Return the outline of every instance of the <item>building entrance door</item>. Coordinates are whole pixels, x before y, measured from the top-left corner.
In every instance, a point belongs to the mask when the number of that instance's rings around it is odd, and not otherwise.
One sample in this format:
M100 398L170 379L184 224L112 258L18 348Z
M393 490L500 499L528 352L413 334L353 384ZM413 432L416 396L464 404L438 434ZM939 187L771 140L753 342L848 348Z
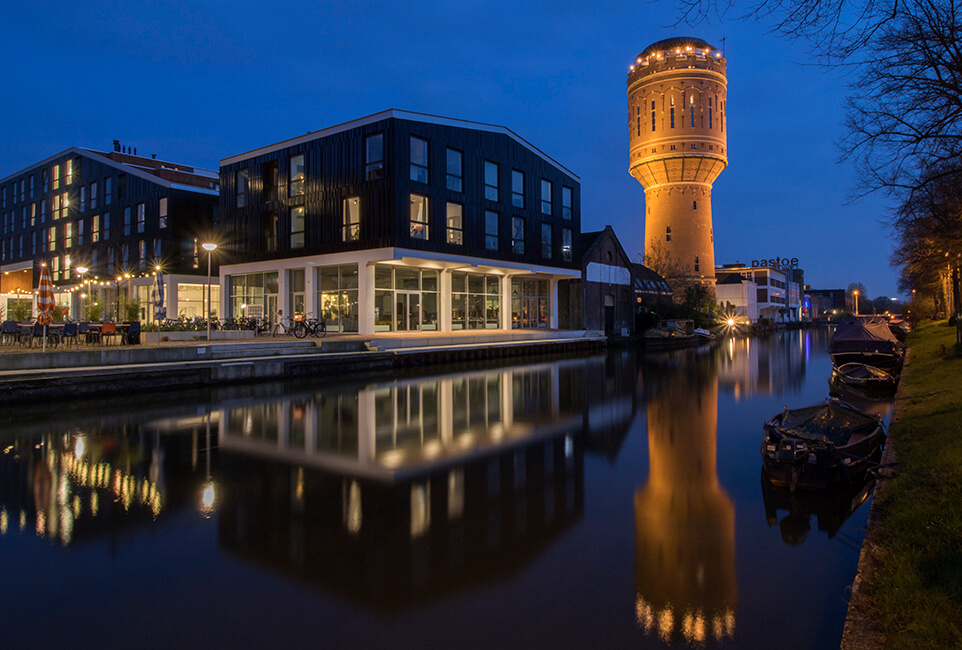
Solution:
M522 299L522 328L537 328L538 326L539 307L537 298L526 297Z
M419 331L421 319L420 312L420 294L415 292L405 292L399 291L395 293L396 305L396 331Z

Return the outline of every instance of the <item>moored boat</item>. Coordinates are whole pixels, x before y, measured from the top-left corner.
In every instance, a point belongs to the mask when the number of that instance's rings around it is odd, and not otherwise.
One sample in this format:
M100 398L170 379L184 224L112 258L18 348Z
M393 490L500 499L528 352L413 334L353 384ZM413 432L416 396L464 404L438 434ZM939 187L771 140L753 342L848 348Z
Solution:
M832 399L823 404L797 409L786 409L764 424L765 433L761 446L764 468L772 485L794 488L822 490L835 485L846 484L859 477L873 464L872 458L880 450L885 438L884 428L880 418L862 412L836 399Z
M840 322L829 343L829 351L833 364L837 368L845 364L854 362L866 364L896 374L900 372L904 354L904 346L890 330L887 321L878 317L853 317Z
M841 365L833 370L833 375L840 381L847 384L877 389L894 389L898 383L898 378L895 374L867 364L856 362L850 362Z

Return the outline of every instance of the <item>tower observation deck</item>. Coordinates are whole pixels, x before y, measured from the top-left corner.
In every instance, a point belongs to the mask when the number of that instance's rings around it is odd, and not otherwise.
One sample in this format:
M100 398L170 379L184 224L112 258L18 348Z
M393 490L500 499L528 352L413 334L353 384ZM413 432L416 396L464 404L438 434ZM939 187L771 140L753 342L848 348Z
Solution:
M727 164L727 95L726 60L721 52L703 40L688 36L655 42L635 58L628 75L629 139L629 171L645 188L645 256L667 254L683 279L713 284L715 271L711 203L712 184Z

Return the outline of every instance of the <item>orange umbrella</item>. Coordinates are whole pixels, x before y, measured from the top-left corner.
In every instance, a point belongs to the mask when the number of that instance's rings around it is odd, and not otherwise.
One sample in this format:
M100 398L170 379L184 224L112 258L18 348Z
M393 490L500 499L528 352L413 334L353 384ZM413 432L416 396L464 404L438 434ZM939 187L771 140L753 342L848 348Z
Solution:
M41 268L38 289L38 322L44 327L43 348L45 352L46 346L46 326L52 322L52 314L55 304L54 293L54 289L51 275L46 263L41 263Z

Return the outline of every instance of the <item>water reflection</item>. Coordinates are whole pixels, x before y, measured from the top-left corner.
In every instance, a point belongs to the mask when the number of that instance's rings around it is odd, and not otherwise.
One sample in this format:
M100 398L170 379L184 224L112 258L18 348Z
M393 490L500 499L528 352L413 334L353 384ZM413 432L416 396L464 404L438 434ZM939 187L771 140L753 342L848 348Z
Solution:
M584 505L584 422L590 420L588 438L603 447L632 411L632 383L610 393L617 406L605 408L604 377L619 378L602 357L386 382L349 390L324 390L256 403L229 404L220 410L220 477L225 495L219 509L218 541L226 549L387 614L467 588L502 579L518 571L582 516Z
M807 365L813 349L821 351L827 349L828 338L826 329L778 331L761 337L729 337L723 340L718 349L718 376L720 385L734 394L736 400L749 399L757 395L770 395L801 386L805 382Z
M647 422L650 469L647 485L636 490L634 501L636 610L637 623L646 633L668 642L678 636L690 642L720 641L734 636L737 593L735 558L735 511L733 502L719 483L716 466L718 377L710 353L696 354L690 350L650 360L674 371L648 374L663 379L648 400Z
M868 498L875 486L875 479L870 473L857 483L847 486L839 486L832 490L820 492L794 491L787 488L775 488L762 473L762 490L766 520L769 526L778 526L783 540L787 544L795 546L801 545L807 538L811 528L811 518L815 516L818 531L825 533L829 539L834 538L843 524ZM786 513L779 519L779 511Z

